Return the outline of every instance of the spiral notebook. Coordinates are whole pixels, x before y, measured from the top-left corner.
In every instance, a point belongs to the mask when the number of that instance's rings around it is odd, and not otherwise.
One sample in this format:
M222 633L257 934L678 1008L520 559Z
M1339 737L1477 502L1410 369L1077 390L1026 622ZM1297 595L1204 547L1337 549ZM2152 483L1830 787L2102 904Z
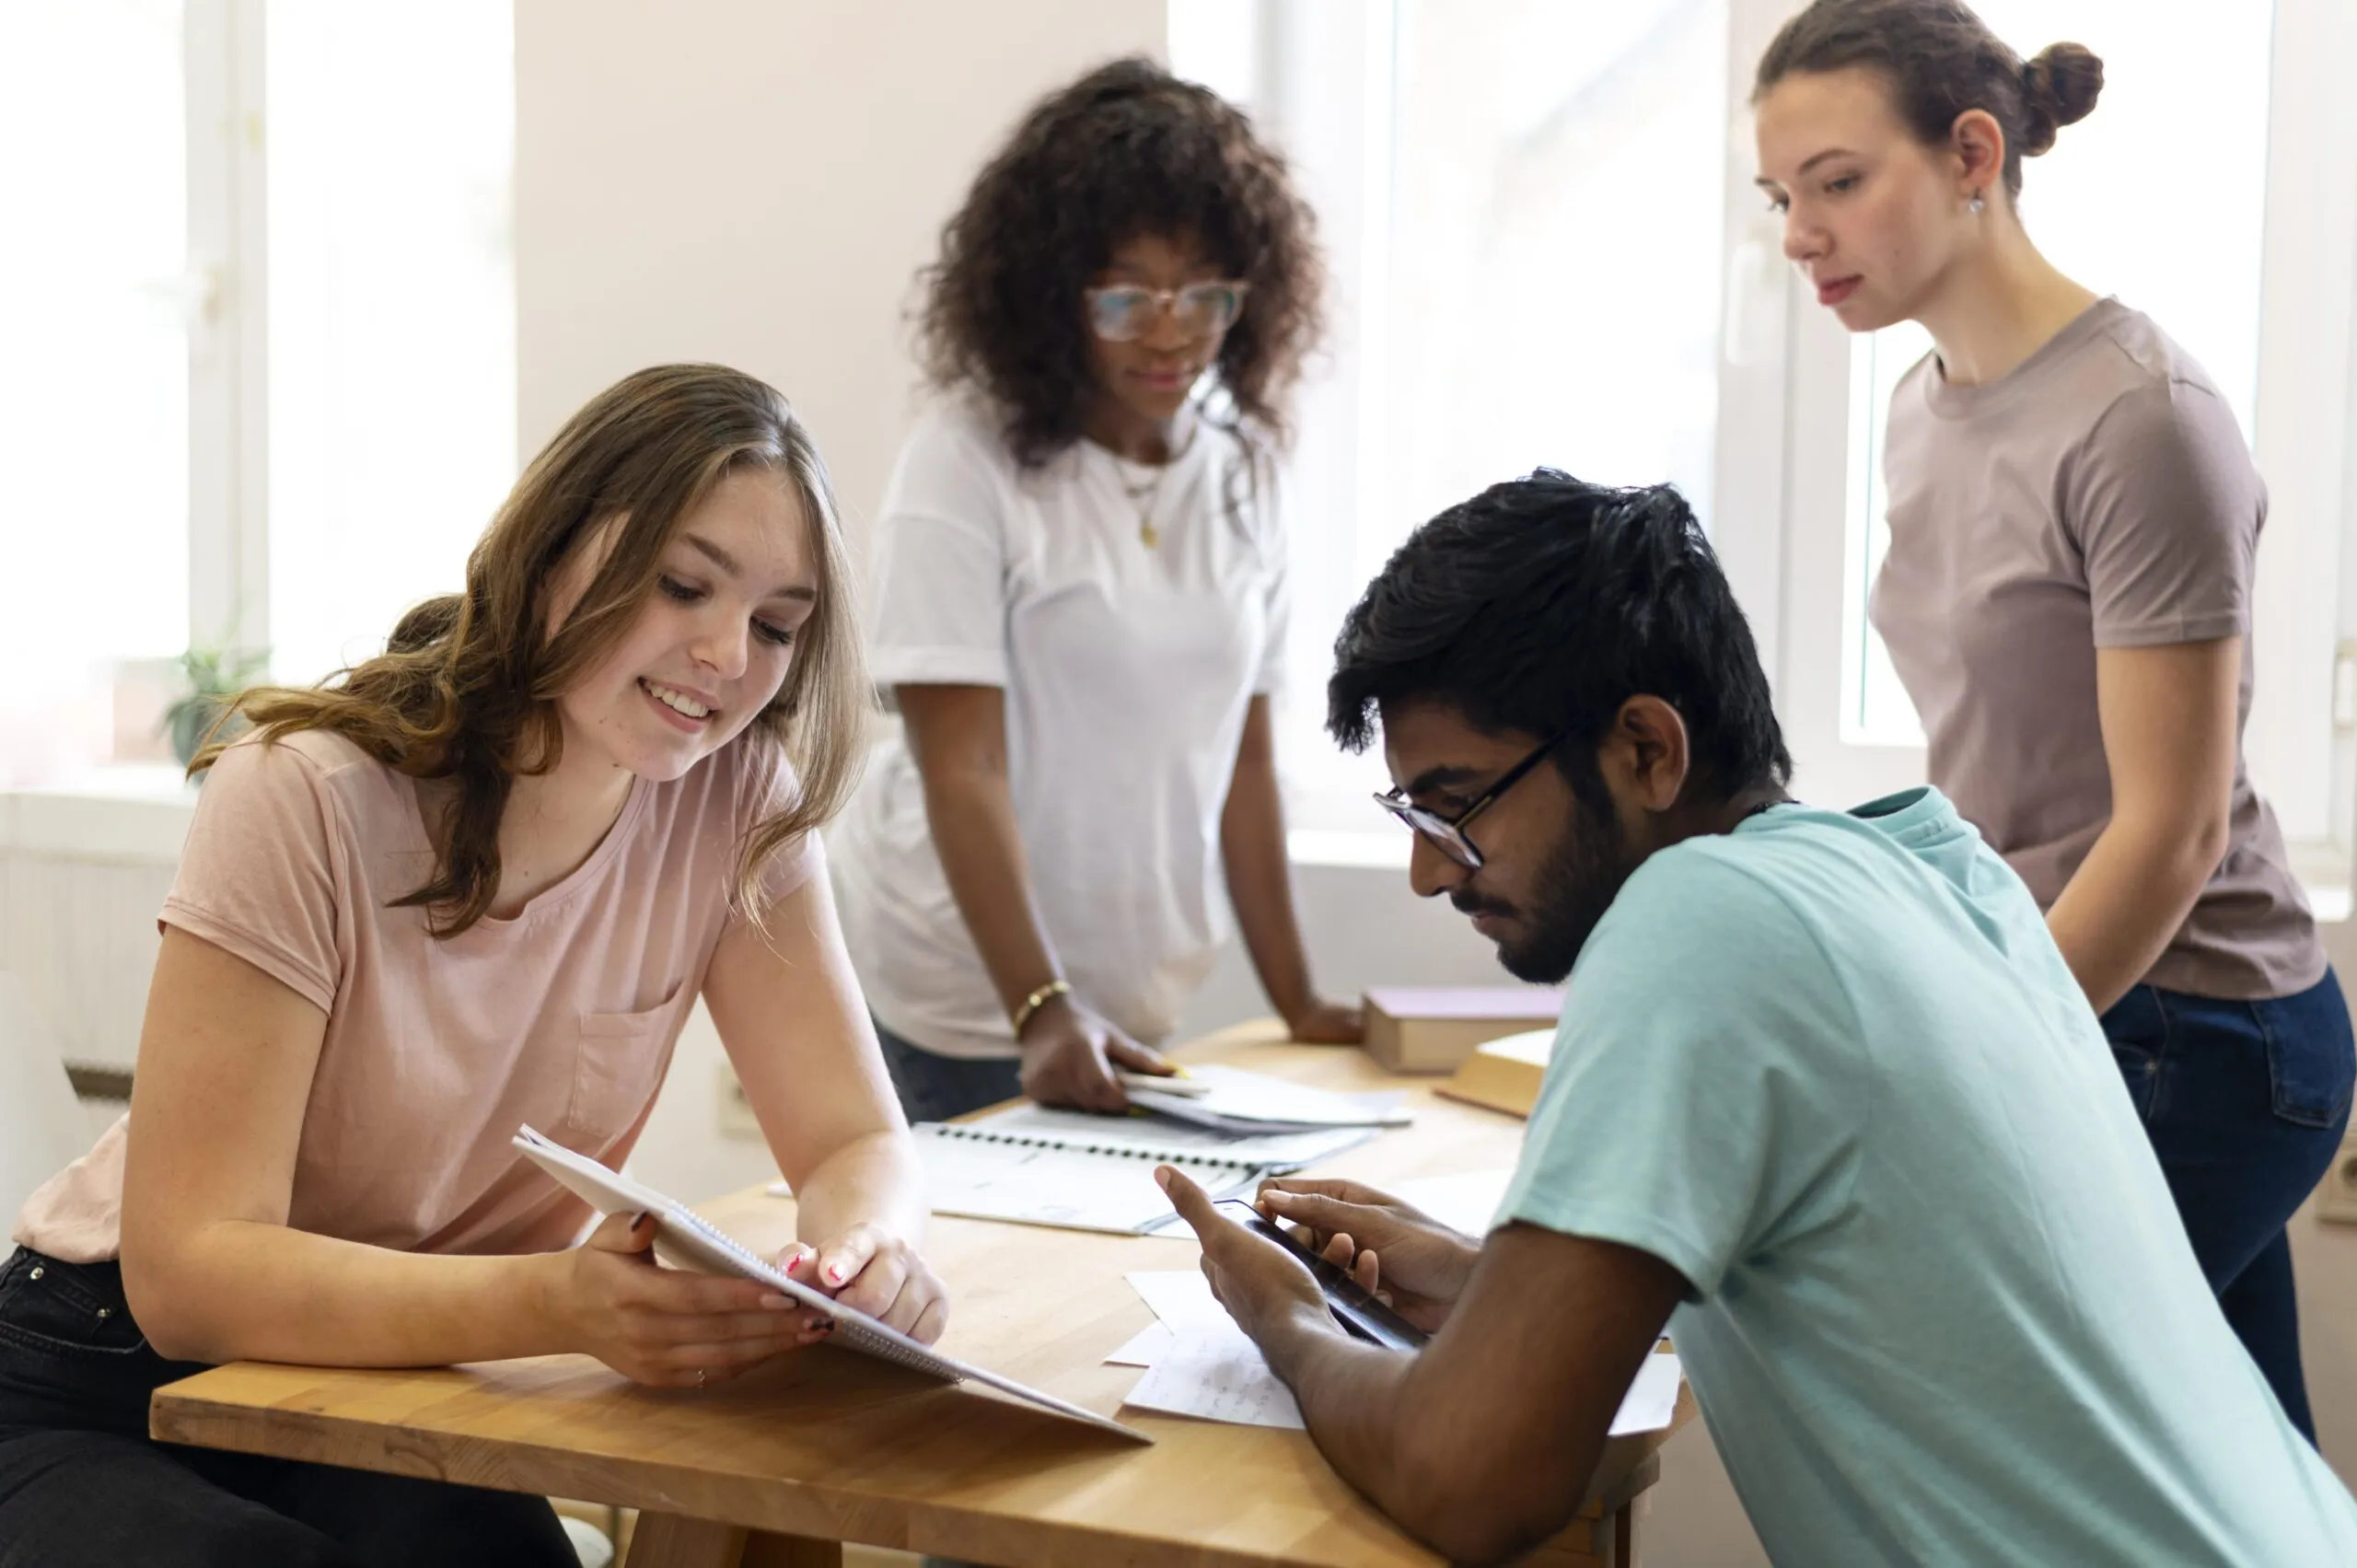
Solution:
M673 1266L711 1274L734 1274L759 1281L808 1306L823 1308L836 1324L828 1342L952 1383L971 1381L1033 1406L1117 1434L1133 1443L1151 1444L1150 1436L1097 1413L980 1367L956 1360L785 1275L770 1260L750 1250L679 1202L544 1136L527 1124L512 1138L513 1146L552 1178L603 1214L629 1211L651 1213L658 1225L654 1249L658 1258Z
M1243 1136L1144 1117L1106 1117L1025 1104L965 1123L921 1123L914 1129L936 1213L1078 1229L1145 1234L1173 1223L1177 1217L1152 1174L1157 1164L1176 1167L1216 1198L1249 1193L1265 1176L1291 1171L1376 1135L1372 1125Z

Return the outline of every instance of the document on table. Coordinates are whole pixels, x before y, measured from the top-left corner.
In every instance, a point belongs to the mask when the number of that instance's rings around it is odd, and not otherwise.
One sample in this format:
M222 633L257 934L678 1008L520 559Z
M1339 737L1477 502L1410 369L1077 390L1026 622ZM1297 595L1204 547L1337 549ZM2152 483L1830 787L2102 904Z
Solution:
M1304 1424L1293 1395L1271 1371L1257 1346L1238 1330L1213 1295L1201 1270L1132 1272L1126 1277L1159 1319L1108 1359L1120 1365L1144 1365L1148 1369L1124 1402L1138 1408L1230 1423L1301 1429Z
M1305 1423L1294 1397L1269 1368L1259 1348L1232 1325L1225 1332L1179 1336L1141 1378L1124 1402L1133 1407L1232 1423L1304 1429Z
M1128 1280L1156 1315L1157 1320L1106 1358L1109 1364L1145 1366L1146 1372L1124 1401L1132 1407L1234 1423L1301 1429L1304 1423L1295 1400L1215 1299L1200 1270L1129 1272ZM1671 1421L1683 1374L1678 1355L1664 1352L1646 1356L1615 1415L1608 1433L1615 1436L1659 1430Z

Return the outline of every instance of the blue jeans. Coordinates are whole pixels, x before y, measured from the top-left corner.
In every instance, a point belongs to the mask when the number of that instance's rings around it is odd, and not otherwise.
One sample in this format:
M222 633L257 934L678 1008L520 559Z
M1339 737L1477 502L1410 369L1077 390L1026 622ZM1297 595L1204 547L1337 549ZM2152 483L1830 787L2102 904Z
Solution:
M147 1437L148 1397L156 1387L205 1369L200 1364L167 1362L150 1347L126 1306L117 1264L72 1265L20 1248L0 1266L0 1568L92 1568L134 1563L160 1568L213 1568L267 1563L275 1568L577 1568L578 1558L544 1499L428 1480L158 1443Z
M2314 1426L2302 1370L2293 1264L2285 1224L2330 1166L2349 1121L2357 1064L2351 1018L2336 976L2328 970L2319 983L2293 996L2253 1002L2215 1000L2139 984L2100 1018L2137 1110L2147 1129L2199 1260L2232 1329L2252 1355L2293 1423L2314 1443Z
M977 1059L952 1057L931 1051L897 1035L877 1022L876 1028L888 1070L909 1121L945 1121L1021 1095L1019 1058Z

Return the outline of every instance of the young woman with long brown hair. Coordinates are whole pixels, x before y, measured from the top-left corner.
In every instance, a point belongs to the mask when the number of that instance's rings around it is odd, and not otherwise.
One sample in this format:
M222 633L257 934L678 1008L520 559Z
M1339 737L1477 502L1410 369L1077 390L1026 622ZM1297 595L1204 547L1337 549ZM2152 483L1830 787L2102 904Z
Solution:
M1935 345L1898 385L1887 417L1888 551L1869 610L1928 732L1930 777L2026 880L2110 1040L2203 1268L2231 1323L2300 1430L2315 1436L2302 1376L2287 1221L2334 1157L2357 1078L2350 1017L2267 803L2251 786L2240 749L2254 681L2249 643L2252 570L2267 495L2232 413L2206 373L2150 318L2062 274L2033 245L2017 209L2023 162L2096 106L2103 67L2087 48L2060 43L2024 62L1959 0L1819 0L1788 22L1759 62L1755 88L1760 183L1785 215L1785 251L1851 331L1918 320Z
M129 1117L26 1204L0 1284L0 1541L42 1563L561 1563L574 1559L542 1501L406 1479L164 1447L145 1438L146 1394L159 1382L228 1359L400 1367L580 1351L645 1384L698 1388L824 1334L824 1322L761 1286L652 1267L652 1228L615 1215L580 1242L590 1211L509 1149L519 1122L617 1167L641 1133L685 1016L702 995L801 1210L795 1273L922 1339L943 1327L943 1291L912 1249L924 1214L918 1167L839 937L817 835L854 776L865 683L833 502L807 434L772 389L726 368L684 365L634 374L586 405L530 465L469 561L466 589L405 616L385 652L320 690L257 691L241 703L256 732L197 758L209 777L166 909Z

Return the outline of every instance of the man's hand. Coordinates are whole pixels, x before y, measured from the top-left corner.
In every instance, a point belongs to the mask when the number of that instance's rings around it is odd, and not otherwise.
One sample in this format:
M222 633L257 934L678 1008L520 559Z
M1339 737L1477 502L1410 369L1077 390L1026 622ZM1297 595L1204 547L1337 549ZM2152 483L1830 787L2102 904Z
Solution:
M1278 1179L1263 1182L1257 1199L1263 1211L1280 1221L1292 1222L1304 1247L1349 1270L1362 1288L1378 1292L1410 1322L1429 1332L1437 1331L1461 1295L1480 1255L1480 1245L1401 1201L1357 1182L1345 1179Z
M1220 1214L1212 1200L1191 1179L1167 1166L1157 1167L1155 1177L1182 1219L1193 1229L1202 1248L1202 1266L1214 1295L1248 1337L1264 1345L1271 1335L1310 1329L1338 1335L1341 1333L1310 1270L1283 1247L1253 1233Z

